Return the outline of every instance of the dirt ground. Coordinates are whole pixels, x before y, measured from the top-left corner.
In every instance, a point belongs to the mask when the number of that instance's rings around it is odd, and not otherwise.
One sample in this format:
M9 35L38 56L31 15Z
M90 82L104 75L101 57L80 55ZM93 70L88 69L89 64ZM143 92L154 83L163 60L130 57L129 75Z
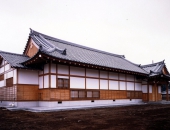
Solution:
M97 108L90 109L74 110L63 111L49 112L37 112L39 113L24 111L10 111L4 108L0 108L0 130L32 130L36 129L41 130L81 130L79 129L87 130L91 130L95 129L100 130L122 130L120 129L129 130L170 130L170 104L164 105L166 104L148 104L146 105L124 106L119 107Z

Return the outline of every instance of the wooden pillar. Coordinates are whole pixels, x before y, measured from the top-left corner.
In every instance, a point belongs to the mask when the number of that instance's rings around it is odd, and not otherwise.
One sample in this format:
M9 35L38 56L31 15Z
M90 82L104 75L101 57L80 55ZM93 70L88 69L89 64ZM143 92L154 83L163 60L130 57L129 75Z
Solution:
M149 100L149 85L147 81L147 93L148 91L147 97L148 102Z
M169 97L168 88L168 84L166 84L166 100L169 101Z

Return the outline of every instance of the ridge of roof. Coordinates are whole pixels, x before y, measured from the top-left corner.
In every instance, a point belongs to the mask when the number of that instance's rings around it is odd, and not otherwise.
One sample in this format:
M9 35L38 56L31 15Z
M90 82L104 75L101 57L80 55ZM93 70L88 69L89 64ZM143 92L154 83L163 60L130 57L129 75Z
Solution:
M141 65L142 68L150 67L154 66L158 64L165 64L164 61L165 60L158 62L150 64L145 65Z
M49 40L50 40L62 43L73 46L85 49L97 52L109 55L121 58L125 58L125 56L124 55L120 55L107 52L92 48L85 46L70 42L56 38L52 37L42 33L35 31L31 29L30 30L30 35L29 33L30 36L34 35L38 35L36 36L40 35Z

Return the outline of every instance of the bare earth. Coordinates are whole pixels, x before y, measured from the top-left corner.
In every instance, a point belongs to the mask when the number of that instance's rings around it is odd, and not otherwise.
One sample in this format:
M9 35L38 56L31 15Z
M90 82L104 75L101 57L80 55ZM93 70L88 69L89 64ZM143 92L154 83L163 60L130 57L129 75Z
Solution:
M43 130L78 130L82 129L87 130L91 130L95 129L99 130L103 129L116 130L124 129L125 130L162 130L170 130L170 104L149 104L145 105L125 106L118 107L98 108L89 109L75 110L64 111L48 112L37 112L39 113L24 111L10 111L4 108L0 108L0 130L9 130L13 129L18 130L32 130L36 129Z

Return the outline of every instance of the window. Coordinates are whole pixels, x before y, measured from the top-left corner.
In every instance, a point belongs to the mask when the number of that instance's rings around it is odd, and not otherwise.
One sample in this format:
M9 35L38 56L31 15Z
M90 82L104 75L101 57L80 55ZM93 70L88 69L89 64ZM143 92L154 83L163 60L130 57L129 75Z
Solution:
M0 81L4 80L4 74L2 75L0 75Z
M6 79L6 86L9 87L13 86L13 77Z
M82 97L82 99L87 98L85 99L95 98L99 98L100 97L99 92L100 91L94 91L90 90L84 91L86 90L71 90L71 98L81 99Z
M58 78L58 88L69 88L69 79L66 79Z

